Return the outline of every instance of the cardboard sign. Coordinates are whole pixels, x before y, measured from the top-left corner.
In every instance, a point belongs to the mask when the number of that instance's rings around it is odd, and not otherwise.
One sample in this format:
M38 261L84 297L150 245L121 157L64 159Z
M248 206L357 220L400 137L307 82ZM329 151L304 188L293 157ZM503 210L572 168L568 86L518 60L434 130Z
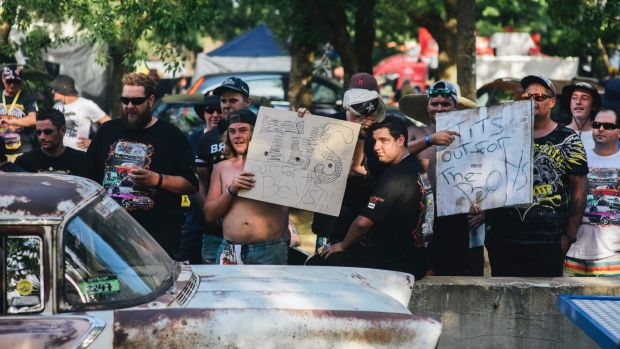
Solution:
M469 212L470 206L475 204L484 209L532 203L533 159L533 105L531 101L517 101L496 106L437 114L437 130L452 130L460 134L450 146L438 146L436 155L437 199L437 216L444 216Z
M261 107L250 144L244 170L255 174L255 187L251 190L239 192L240 196L261 201L337 216L340 212L345 189L360 128L359 124L307 114L302 119L294 112Z

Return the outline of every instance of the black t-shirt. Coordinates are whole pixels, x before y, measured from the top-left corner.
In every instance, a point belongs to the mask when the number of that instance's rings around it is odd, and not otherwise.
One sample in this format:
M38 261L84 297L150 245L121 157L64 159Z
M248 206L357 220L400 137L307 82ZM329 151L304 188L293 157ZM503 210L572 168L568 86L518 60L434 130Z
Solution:
M216 127L215 127L203 135L197 147L195 165L198 167L207 167L212 170L214 165L221 161L225 160L226 158L223 153L224 147L222 140L223 131Z
M489 233L501 239L515 243L526 244L558 244L561 236L565 231L568 215L570 192L567 176L572 175L580 176L588 173L586 154L582 143L578 135L572 130L566 127L558 125L555 130L543 137L534 139L533 204L521 208L507 207L490 210L486 214L487 222L490 226Z
M421 247L415 247L422 244L422 227L423 219L421 210L424 206L419 175L422 171L421 165L414 156L407 156L397 164L386 167L365 207L361 209L360 215L372 220L374 224L369 233L371 240L371 245L365 248L364 258L373 264L386 269L408 272L420 277L428 269L429 263L427 248Z
M7 150L7 154L19 154L38 148L38 142L34 133L34 127L4 129L0 128L0 136L4 139ZM22 118L27 116L31 112L36 112L37 108L34 98L23 90L20 91L18 99L15 102L15 96L5 96L1 90L0 95L2 95L2 102L0 105L0 119L5 118Z
M86 153L67 147L66 147L64 152L59 157L50 157L44 154L40 148L24 153L15 160L15 164L23 168L29 172L47 172L71 174L74 175L81 171L82 161Z
M197 187L198 181L192 166L193 156L191 146L178 128L160 119L149 128L137 130L128 130L118 118L103 124L100 128L88 149L84 164L84 176L90 178L103 185L109 195L125 208L160 244L171 256L178 250L180 229L184 218L181 195L161 189L134 186L128 176L131 167L141 167L166 175L181 176Z
M4 164L0 165L0 172L27 172L26 170L18 166L13 163L9 162L5 162Z

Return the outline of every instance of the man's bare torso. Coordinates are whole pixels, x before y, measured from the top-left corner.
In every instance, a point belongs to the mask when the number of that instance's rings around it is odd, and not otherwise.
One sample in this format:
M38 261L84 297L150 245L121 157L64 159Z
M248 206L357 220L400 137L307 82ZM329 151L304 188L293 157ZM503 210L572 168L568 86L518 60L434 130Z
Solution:
M427 172L430 181L433 188L436 188L436 146L433 145L429 147L417 154L417 157L425 171ZM431 126L421 127L412 126L408 128L409 136L409 141L420 139L424 139L425 135L435 133L435 126L433 123Z
M288 228L288 207L277 205L240 197L235 197L228 211L223 217L223 231L224 239L238 243L242 243L246 244L277 239L284 236ZM220 174L221 178L222 192L230 185L234 177L243 171L244 160L230 159L217 164L216 166L222 166Z

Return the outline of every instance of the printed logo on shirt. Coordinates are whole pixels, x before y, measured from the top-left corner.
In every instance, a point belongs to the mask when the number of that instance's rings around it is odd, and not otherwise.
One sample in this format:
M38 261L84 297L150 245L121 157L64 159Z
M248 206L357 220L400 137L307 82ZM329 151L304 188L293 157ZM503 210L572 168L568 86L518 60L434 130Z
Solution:
M599 168L591 167L588 176L588 189L585 213L584 211L583 223L587 223L599 225L616 224L620 224L620 177L620 169L614 168Z
M140 187L135 185L130 179L129 175L134 168L149 168L153 153L153 146L141 143L118 141L110 146L110 154L106 162L104 178L102 184L109 196L113 198L128 211L132 211L137 209L146 210L151 209L154 205L152 198L154 192L153 188Z
M224 151L224 145L223 143L219 143L217 144L212 144L210 149L210 153L212 154L222 152Z

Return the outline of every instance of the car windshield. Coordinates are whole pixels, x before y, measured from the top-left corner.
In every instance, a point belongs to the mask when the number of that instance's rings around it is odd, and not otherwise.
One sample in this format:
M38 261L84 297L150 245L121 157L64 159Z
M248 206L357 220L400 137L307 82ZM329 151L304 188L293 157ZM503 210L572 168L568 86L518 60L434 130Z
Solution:
M198 116L194 110L195 103L160 103L155 108L153 114L159 119L161 119L171 123L182 131L186 135L198 130L204 129L204 122L202 118Z
M81 211L66 224L63 235L64 254L65 298L72 305L76 306L113 303L117 305L141 301L149 297L153 297L172 286L174 266L174 262L149 234L121 207L105 195Z

